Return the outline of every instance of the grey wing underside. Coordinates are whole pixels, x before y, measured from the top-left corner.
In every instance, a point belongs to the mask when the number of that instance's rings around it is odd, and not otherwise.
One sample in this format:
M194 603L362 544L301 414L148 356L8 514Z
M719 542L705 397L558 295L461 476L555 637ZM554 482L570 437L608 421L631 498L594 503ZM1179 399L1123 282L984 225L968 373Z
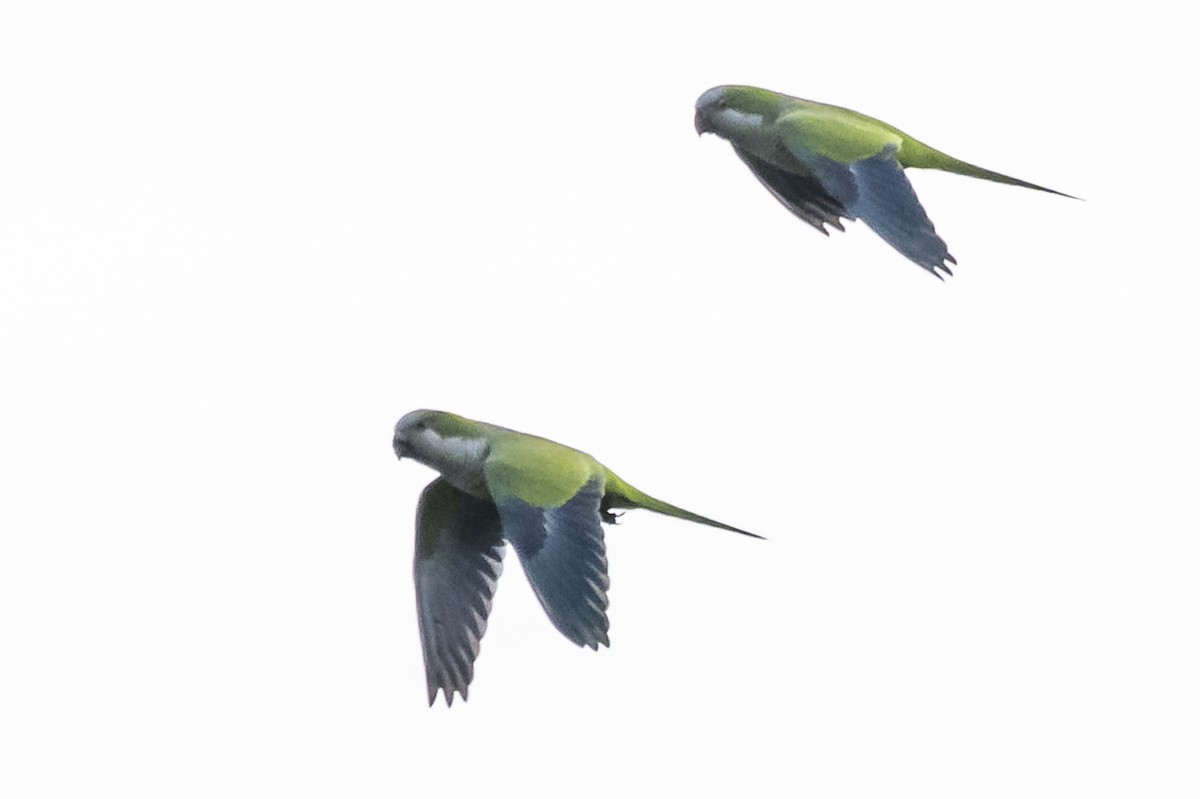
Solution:
M600 510L603 488L602 480L594 479L580 489L575 496L558 508L544 508L531 505L515 498L506 499L498 505L505 537L512 543L532 587L551 621L562 634L578 645L597 649L600 644L608 646L607 591L609 584Z
M441 477L428 485L421 495L417 512L417 536L414 566L419 625L426 671L429 704L433 704L440 688L449 707L457 690L466 701L469 686L501 570L505 544L501 534L500 519L493 504L459 491Z
M945 243L936 233L933 225L920 203L912 186L895 156L896 147L888 146L875 156L847 165L835 165L843 170L848 168L854 179L856 197L848 206L854 215L865 222L883 239L902 254L940 279L939 270L952 274L946 263L956 264Z
M873 157L846 164L812 154L789 151L781 157L794 159L794 169L784 169L734 146L735 150L763 185L795 215L827 235L826 224L843 231L840 218L861 219L897 251L941 279L940 270L952 274L946 263L956 263L926 214L895 155L896 147L889 146Z
M762 184L792 213L827 236L826 224L844 232L841 218L850 218L849 214L842 204L827 192L814 175L801 173L802 165L796 163L797 171L789 171L778 167L735 145L733 149Z

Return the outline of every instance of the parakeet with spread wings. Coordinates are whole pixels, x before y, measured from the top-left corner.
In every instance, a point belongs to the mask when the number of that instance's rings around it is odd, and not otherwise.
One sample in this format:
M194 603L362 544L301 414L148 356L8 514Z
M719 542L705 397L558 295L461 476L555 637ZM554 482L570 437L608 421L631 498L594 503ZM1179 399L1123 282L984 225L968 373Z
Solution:
M827 225L842 231L841 219L860 219L903 255L941 279L940 271L951 274L948 264L956 264L921 205L903 170L910 167L934 169L1071 197L1056 191L969 164L928 146L892 126L854 111L748 86L719 86L706 91L696 102L695 125L698 134L713 133L728 141L762 184L792 213L828 236Z
M608 643L608 569L601 522L615 523L614 510L640 508L758 538L754 534L698 515L656 499L635 488L587 454L549 440L440 411L420 410L405 415L396 425L392 447L399 458L415 459L442 474L423 490L417 509L414 574L429 701L432 705L440 688L449 706L456 691L466 698L501 568L506 543L512 544L534 591L553 625L573 643L595 649Z

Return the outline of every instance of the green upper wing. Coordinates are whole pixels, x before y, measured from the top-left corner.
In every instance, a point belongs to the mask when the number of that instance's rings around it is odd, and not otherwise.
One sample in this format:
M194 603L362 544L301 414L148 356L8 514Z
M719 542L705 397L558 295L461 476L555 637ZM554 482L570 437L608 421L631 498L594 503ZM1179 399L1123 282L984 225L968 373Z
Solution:
M528 579L550 620L562 634L578 645L597 649L600 644L608 646L607 591L609 585L600 509L604 491L604 471L590 456L542 439L521 435L497 439L485 466L486 483L499 511L504 537L513 544Z
M817 106L785 115L777 123L781 142L807 173L815 175L822 188L853 218L861 219L894 248L911 260L940 278L939 270L951 274L948 264L956 263L919 201L898 160L898 154L906 139L902 133L888 125L855 112L830 106Z
M775 123L779 135L791 151L803 150L840 163L846 164L874 156L887 146L892 145L899 148L907 137L898 130L880 121L851 110L823 104L811 103L780 117Z
M493 437L485 467L485 474L490 492L497 503L510 498L541 507L561 506L574 496L593 476L604 473L601 466L591 457L574 449L540 437L506 430Z

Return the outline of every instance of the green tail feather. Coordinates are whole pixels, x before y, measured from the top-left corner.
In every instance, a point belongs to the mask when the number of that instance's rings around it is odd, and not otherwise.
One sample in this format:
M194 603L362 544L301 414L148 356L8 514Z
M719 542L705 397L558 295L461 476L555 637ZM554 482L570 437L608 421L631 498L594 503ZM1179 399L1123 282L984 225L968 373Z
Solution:
M960 160L915 141L910 140L905 142L902 148L901 164L906 167L935 169L966 176L1045 192L1074 199L1082 199L1072 195L976 166Z
M609 472L605 492L605 505L609 508L641 508L669 516L737 533L759 539L764 539L764 537L699 515L662 501L648 495Z

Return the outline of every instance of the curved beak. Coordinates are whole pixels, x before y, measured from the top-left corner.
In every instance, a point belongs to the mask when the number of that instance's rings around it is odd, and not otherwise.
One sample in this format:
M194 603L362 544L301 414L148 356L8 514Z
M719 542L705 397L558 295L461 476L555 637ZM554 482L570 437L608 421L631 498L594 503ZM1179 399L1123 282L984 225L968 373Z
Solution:
M697 109L695 114L694 123L697 134L699 137L705 133L714 131L709 124L706 115L699 109Z
M398 459L402 459L407 456L411 456L411 454L406 447L404 441L398 436L393 438L393 449Z

